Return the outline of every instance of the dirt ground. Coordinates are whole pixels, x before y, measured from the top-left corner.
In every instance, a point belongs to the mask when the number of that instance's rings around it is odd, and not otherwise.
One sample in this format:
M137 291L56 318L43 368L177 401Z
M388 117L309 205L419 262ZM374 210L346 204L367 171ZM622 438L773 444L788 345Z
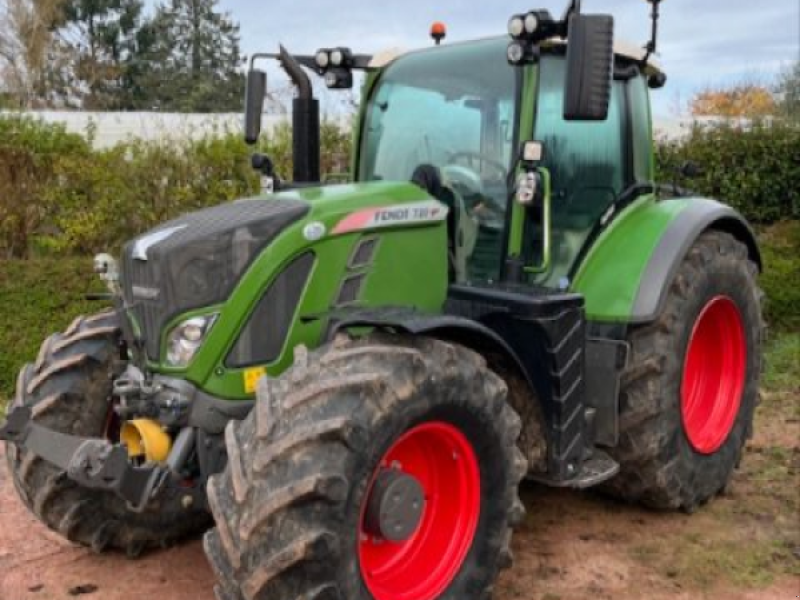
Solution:
M800 422L796 397L782 394L767 398L760 411L758 433L729 492L693 515L654 513L586 493L553 490L531 485L524 490L528 519L515 538L516 566L502 577L495 592L495 600L668 599L793 600L800 598ZM54 600L82 598L89 600L213 600L213 576L197 540L131 561L117 554L98 556L61 540L31 517L17 499L2 462L0 470L0 600Z

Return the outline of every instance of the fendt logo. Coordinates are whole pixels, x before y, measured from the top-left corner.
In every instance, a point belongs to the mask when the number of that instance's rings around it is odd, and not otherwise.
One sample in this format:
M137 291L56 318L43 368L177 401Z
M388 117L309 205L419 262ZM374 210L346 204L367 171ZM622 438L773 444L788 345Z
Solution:
M419 206L417 207L408 207L401 209L391 209L378 212L375 216L375 223L392 223L415 222L430 220L434 220L441 210L438 206L434 208L427 206Z
M334 229L333 234L343 234L361 230L397 226L409 226L440 222L446 218L448 211L447 207L434 200L411 204L365 209L346 216Z

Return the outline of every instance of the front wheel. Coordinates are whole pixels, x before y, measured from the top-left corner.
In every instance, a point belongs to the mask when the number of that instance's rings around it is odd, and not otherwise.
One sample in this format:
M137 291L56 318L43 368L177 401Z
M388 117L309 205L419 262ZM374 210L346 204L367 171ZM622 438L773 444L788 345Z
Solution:
M229 464L224 474L211 478L207 495L218 526L205 537L205 549L220 579L216 595L225 600L284 598L375 600L457 600L481 597L491 586L499 570L510 565L511 526L519 522L525 513L517 494L527 464L516 446L522 424L506 401L507 386L487 368L482 358L465 349L433 340L375 335L357 341L344 338L308 356L302 349L294 367L279 379L262 381L256 410L243 423L229 423L226 436Z
M209 520L207 512L199 507L183 507L179 493L164 494L159 501L140 514L131 512L124 501L111 492L83 488L68 478L65 472L31 453L7 444L7 460L12 479L22 501L48 527L71 541L88 546L98 552L108 549L121 549L134 558L147 548L165 546L205 530ZM113 313L108 312L76 320L65 332L51 336L43 344L35 364L26 365L19 374L15 399L11 407L26 406L31 408L36 422L53 431L83 437L105 438L109 428L110 402L113 381L110 374L115 357L119 352L120 331L118 317Z
M761 294L757 281L758 268L748 257L747 247L727 233L711 231L700 236L672 280L664 308L655 323L634 329L630 335L631 361L624 373L620 407L620 445L612 453L621 465L621 473L606 485L606 491L619 497L662 509L679 508L690 512L724 490L741 458L745 443L752 431L759 384L762 336Z

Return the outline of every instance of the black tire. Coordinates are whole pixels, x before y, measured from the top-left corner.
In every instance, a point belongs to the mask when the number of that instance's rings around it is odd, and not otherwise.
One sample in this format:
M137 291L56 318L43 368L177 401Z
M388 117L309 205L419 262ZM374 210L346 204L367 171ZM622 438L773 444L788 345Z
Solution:
M208 487L209 502L218 527L205 535L205 550L220 580L215 592L220 600L334 599L365 600L372 598L362 578L358 553L360 510L374 470L389 446L411 427L437 419L454 424L473 445L481 467L481 515L473 542L454 579L439 598L453 600L487 597L499 570L511 565L511 528L525 517L517 488L526 471L526 462L516 445L521 429L520 419L506 402L507 388L501 379L489 371L484 360L469 350L434 340L376 334L356 341L344 336L310 355L299 347L294 366L280 378L261 381L256 409L243 423L230 423L225 431L230 464L223 474L211 478Z
M188 535L202 532L211 523L208 513L197 508L183 509L179 497L169 496L139 515L129 511L124 501L112 493L85 489L68 479L63 471L34 455L7 444L7 460L12 479L23 502L48 527L71 541L88 546L97 552L112 548L122 550L134 558L148 547L168 545ZM19 374L13 407L20 404L32 407L36 422L56 431L86 437L103 437L107 428L112 364L118 354L120 333L115 313L103 313L92 317L76 319L63 334L55 334L44 342L35 363L26 365Z
M754 412L757 404L761 366L761 351L764 328L761 310L762 293L758 286L758 268L748 257L747 247L727 233L711 231L702 235L693 246L671 282L665 307L655 323L633 329L629 336L631 351L629 364L622 376L620 443L611 453L621 465L621 473L605 486L605 491L625 500L637 502L656 509L681 509L690 513L725 489L741 459L745 443L752 435ZM702 311L713 299L720 297L731 299L740 313L747 351L744 386L738 412L730 432L719 448L712 452L698 452L689 439L681 408L681 390L685 358L694 327Z

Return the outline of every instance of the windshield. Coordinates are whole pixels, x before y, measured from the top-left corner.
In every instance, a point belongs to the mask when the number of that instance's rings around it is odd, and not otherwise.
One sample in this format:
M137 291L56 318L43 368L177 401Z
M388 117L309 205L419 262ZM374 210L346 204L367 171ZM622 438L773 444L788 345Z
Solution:
M454 192L470 217L479 225L478 241L469 252L474 278L491 278L499 266L502 232L509 192L507 182L515 139L518 70L508 64L506 56L507 41L501 38L460 45L448 46L405 56L387 68L370 98L361 145L359 181L389 180L410 182L420 167L435 167L446 188ZM480 265L478 254L486 255L486 265ZM475 270L489 270L476 277Z

